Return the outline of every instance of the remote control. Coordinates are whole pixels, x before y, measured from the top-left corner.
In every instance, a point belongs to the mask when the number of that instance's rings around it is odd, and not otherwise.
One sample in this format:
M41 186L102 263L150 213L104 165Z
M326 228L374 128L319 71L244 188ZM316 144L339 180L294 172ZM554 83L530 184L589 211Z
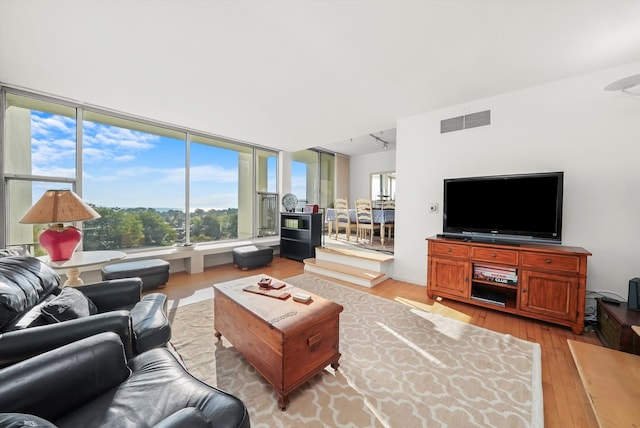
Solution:
M605 296L604 296L600 298L602 302L611 304L619 306L622 302L616 299Z

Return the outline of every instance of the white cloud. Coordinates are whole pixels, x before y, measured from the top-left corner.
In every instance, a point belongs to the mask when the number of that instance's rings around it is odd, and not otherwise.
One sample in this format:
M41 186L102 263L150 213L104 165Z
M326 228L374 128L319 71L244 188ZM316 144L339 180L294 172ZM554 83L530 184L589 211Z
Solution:
M130 155L124 155L120 156L115 156L113 159L114 161L119 162L128 162L132 161L136 159L136 156Z
M207 182L230 183L238 182L238 172L236 168L232 169L226 169L216 165L204 165L190 168L190 176L192 182Z
M88 146L97 145L104 145L112 147L118 151L141 151L154 148L154 143L158 142L160 137L156 135L135 131L127 129L103 125L97 125L89 132L85 133L84 141Z
M31 123L32 135L35 137L39 136L46 137L52 135L58 135L62 134L68 136L74 136L76 131L76 122L75 118L69 118L64 116L54 115L42 117L41 115L32 114L31 119Z
M75 168L68 168L52 166L50 167L38 168L34 166L32 173L35 175L45 176L60 177L64 177L71 178L75 177L76 172Z

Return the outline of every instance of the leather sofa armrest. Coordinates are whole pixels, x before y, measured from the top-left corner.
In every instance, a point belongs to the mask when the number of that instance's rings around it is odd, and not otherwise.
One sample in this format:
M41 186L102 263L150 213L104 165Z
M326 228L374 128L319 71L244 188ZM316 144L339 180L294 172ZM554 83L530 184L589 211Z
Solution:
M151 293L144 296L142 299L130 312L132 321L134 338L134 352L139 354L153 348L165 346L171 337L171 327L170 322L167 316L167 295L160 293Z
M132 323L129 311L122 310L104 313L58 323L12 331L0 334L0 367L4 367L53 349L96 334L106 332L112 332L118 335L124 347L124 352L128 359L133 353L133 336Z
M102 333L58 348L0 370L0 407L3 411L34 414L48 420L55 421L119 385L130 376L131 372L127 365L122 344L115 333Z
M212 423L201 410L192 407L182 409L171 415L153 427L154 428L179 428L183 427L196 428L214 428Z
M142 279L137 278L129 278L110 280L95 283L76 287L80 291L95 304L99 312L103 312L121 309L131 309L136 303L140 301L142 292Z

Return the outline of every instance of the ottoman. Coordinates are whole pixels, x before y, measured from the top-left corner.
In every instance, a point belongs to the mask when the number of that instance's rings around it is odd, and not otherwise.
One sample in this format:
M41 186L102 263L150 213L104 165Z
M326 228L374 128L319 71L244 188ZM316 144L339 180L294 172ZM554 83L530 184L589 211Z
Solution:
M241 268L243 270L248 270L248 269L267 265L271 263L273 259L273 248L253 245L234 248L232 252L234 266Z
M146 290L153 288L163 288L168 281L169 275L169 262L158 259L143 260L110 264L103 267L101 271L103 280L138 277L142 279L143 283L142 288Z

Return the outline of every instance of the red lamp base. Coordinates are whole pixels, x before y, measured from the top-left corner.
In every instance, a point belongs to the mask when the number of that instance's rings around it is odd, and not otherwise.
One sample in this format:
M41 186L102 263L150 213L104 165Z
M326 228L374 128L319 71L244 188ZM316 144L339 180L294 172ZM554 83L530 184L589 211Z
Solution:
M53 225L48 229L44 230L39 237L39 241L41 245L47 252L51 261L60 261L69 260L80 243L82 236L81 231L72 226L63 227L62 225Z

